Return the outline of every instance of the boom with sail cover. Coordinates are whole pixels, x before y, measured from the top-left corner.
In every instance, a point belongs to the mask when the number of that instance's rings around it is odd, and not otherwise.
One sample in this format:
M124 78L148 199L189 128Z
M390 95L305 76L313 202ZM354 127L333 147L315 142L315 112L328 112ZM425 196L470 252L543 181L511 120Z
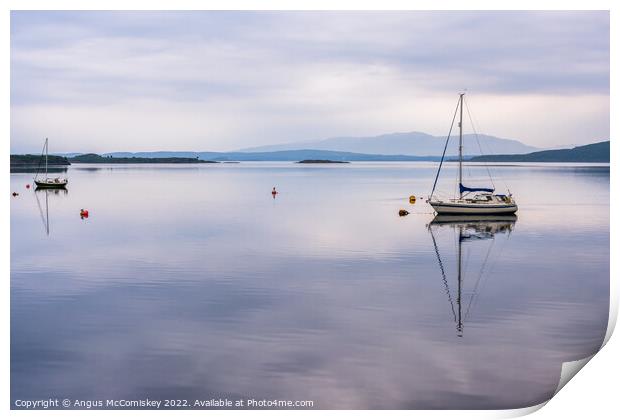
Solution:
M459 189L461 193L466 192L487 192L492 193L496 190L492 188L472 187L467 187L460 183L459 185Z

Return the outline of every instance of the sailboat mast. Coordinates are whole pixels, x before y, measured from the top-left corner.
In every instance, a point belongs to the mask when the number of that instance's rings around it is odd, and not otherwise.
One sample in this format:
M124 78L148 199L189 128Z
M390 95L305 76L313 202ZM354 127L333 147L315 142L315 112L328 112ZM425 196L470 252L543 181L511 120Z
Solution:
M48 138L46 138L45 145L45 164L46 180L48 177Z
M463 150L462 140L463 126L462 128L463 118L463 99L464 93L460 93L460 110L459 133L459 198L462 199L463 197L463 193L461 189L462 181L462 163L463 157L462 148Z

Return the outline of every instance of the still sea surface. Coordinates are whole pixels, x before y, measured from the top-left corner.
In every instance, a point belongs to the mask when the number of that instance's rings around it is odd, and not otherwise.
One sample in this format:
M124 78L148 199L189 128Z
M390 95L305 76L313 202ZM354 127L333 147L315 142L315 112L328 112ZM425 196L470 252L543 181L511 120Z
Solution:
M292 163L248 162L234 164L150 165L71 165L67 192L25 189L33 174L11 173L11 189L20 195L11 199L11 401L54 398L75 400L152 399L208 400L212 398L312 401L318 409L350 409L519 408L544 402L556 391L563 362L584 358L599 350L605 335L609 310L609 166L533 165L490 167L498 193L508 185L519 205L518 218L488 218L484 220L436 220L425 200L432 186L437 163L356 163L337 165L304 165ZM486 186L487 167L471 166L464 171L469 185ZM455 166L449 162L437 188L446 195L454 192ZM90 210L88 219L80 219L81 208ZM411 212L407 217L398 217L399 208ZM272 199L274 185L280 193ZM410 194L419 198L412 206Z

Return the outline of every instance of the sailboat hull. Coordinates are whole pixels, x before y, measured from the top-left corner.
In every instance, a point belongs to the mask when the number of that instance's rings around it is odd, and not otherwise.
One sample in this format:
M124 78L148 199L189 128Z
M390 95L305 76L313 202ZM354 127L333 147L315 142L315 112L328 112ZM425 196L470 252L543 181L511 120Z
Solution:
M428 202L438 214L458 214L465 215L470 214L474 215L495 214L513 214L517 212L518 208L516 204L492 204L470 203L465 203L434 201Z
M36 183L37 188L65 188L68 182L69 181L63 180L57 181L57 182L52 180L50 181L43 181L35 180L35 185Z

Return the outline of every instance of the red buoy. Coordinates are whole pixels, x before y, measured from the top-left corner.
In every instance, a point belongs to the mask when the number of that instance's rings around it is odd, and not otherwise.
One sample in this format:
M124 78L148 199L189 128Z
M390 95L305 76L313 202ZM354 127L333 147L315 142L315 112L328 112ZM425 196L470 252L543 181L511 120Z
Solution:
M26 184L26 188L29 189L30 188L30 184Z
M80 211L80 216L82 219L87 218L89 217L89 213L88 210L82 209Z

